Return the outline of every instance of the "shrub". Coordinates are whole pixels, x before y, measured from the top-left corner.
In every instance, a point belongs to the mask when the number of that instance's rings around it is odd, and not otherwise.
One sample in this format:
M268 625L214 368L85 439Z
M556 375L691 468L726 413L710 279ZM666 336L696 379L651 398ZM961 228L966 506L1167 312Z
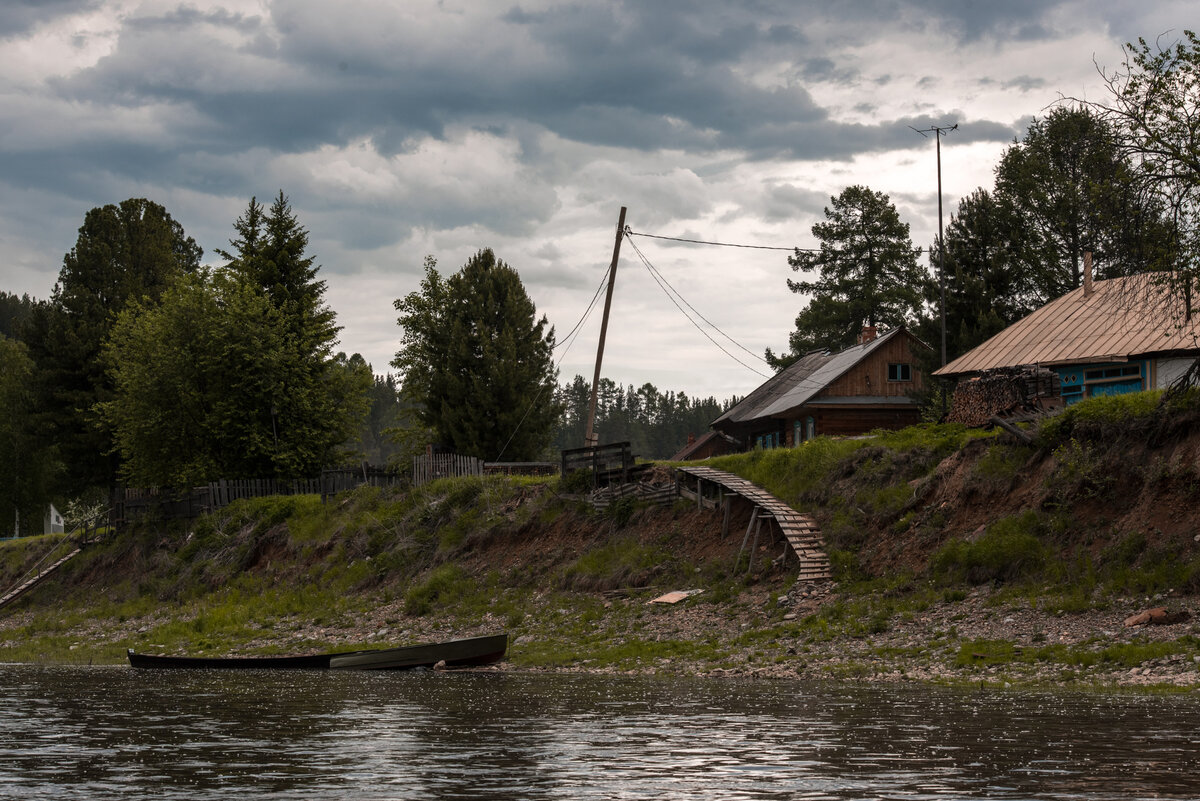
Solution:
M976 585L990 581L1001 582L1034 577L1042 573L1049 559L1049 552L1034 533L1040 526L1036 513L1028 511L1019 516L1003 519L992 524L977 542L958 540L946 544L935 553L931 561L930 570L934 576L945 582L967 581Z
M425 581L411 588L405 595L405 612L418 616L430 613L436 604L446 604L460 599L466 595L467 580L461 569L456 565L448 563L440 566L432 571Z
M1109 439L1129 433L1130 423L1137 421L1148 421L1157 411L1162 393L1161 389L1141 392L1107 396L1096 396L1071 405L1058 414L1042 423L1037 434L1037 443L1044 447L1053 447L1067 442L1074 438L1083 439Z

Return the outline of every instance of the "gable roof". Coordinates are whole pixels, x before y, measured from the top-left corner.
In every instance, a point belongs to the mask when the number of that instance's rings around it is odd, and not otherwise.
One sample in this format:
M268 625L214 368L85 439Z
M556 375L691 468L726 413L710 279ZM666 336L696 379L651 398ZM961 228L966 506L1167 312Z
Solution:
M889 330L870 342L849 347L837 353L822 351L811 352L770 378L714 422L714 426L721 423L737 423L779 414L802 405L807 402L882 345L905 330L901 327Z
M1175 305L1167 288L1151 273L1093 282L1093 292L1086 295L1082 286L1047 304L936 371L934 375L945 376L979 372L990 369L1038 364L1047 366L1096 362L1126 361L1132 355L1200 348L1200 319L1178 326L1168 321L1168 312Z
M715 431L709 431L694 440L695 441L686 445L669 458L669 461L684 461L689 460L704 447L714 440L719 439L731 442L727 436Z

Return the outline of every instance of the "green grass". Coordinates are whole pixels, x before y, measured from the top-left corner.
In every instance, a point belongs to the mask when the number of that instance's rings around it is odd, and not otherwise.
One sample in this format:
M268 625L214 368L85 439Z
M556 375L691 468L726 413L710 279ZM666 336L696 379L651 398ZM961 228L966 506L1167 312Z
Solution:
M1118 643L1087 642L1073 645L1057 644L1027 646L1023 647L1009 640L969 640L961 642L952 664L959 668L975 668L1014 664L1054 664L1077 668L1130 669L1167 656L1182 655L1190 657L1200 654L1200 641L1190 635L1177 640Z
M1068 442L1073 438L1095 439L1108 437L1128 431L1133 423L1147 420L1156 413L1162 394L1161 389L1142 392L1117 395L1092 397L1071 405L1058 414L1043 422L1036 435L1036 442L1040 447L1052 448Z
M1043 575L1052 554L1037 535L1043 531L1043 522L1038 513L1030 510L1020 515L1002 519L992 524L977 541L954 540L941 547L933 556L930 563L930 573L944 584L966 582L977 584L1037 578Z

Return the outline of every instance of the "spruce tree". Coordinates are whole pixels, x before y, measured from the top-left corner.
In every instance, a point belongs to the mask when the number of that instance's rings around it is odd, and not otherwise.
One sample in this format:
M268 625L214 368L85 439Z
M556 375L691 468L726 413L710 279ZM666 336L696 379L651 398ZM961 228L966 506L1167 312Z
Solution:
M485 248L470 258L459 272L443 281L432 258L426 260L426 275L420 290L395 302L404 336L393 364L402 375L402 392L418 404L420 421L431 429L439 445L464 454L492 460L532 460L544 454L561 411L555 397L556 372L552 359L554 335L544 314L539 320L517 272Z
M153 303L176 278L197 271L203 251L160 204L137 198L92 209L86 214L74 248L66 254L50 303L35 308L24 335L36 365L37 405L42 416L41 427L48 439L59 447L67 470L66 494L78 494L89 488L114 486L120 462L113 453L112 437L95 412L95 404L111 399L112 385L100 353L118 315L131 302Z

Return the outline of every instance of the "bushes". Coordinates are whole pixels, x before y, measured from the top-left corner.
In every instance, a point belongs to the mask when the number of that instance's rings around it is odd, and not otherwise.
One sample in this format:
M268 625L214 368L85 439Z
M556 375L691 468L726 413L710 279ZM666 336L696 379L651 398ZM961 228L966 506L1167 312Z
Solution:
M1002 582L1041 576L1051 555L1035 533L1041 526L1035 512L1028 511L1021 515L996 521L975 543L957 540L946 544L935 553L930 563L930 572L937 578L948 583L965 581L978 585L989 581Z
M445 605L460 599L469 593L469 580L465 577L461 568L453 564L443 564L431 572L425 581L412 587L405 595L405 611L409 614L420 616L430 613L436 605Z
M1159 401L1162 395L1160 390L1148 391L1118 395L1093 397L1074 404L1042 423L1036 438L1040 446L1050 448L1067 443L1072 439L1093 440L1119 438L1123 435L1127 436L1149 426L1159 407Z

